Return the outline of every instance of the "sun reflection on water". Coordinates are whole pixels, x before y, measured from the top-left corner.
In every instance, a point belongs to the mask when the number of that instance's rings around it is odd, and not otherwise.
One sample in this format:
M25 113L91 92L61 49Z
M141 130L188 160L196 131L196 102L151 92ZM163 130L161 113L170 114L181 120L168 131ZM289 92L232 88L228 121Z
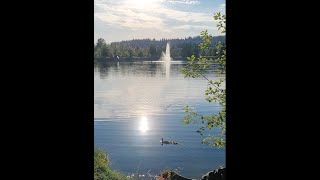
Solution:
M141 132L145 132L149 130L148 124L148 120L146 116L143 116L140 121L139 129Z

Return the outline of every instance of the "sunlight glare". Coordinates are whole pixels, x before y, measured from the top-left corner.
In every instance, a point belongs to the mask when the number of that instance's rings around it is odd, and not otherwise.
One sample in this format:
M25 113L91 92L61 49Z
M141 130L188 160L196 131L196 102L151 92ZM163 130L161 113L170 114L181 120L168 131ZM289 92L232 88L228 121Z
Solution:
M145 131L149 130L148 125L147 117L143 116L141 119L139 129L141 132L147 132Z

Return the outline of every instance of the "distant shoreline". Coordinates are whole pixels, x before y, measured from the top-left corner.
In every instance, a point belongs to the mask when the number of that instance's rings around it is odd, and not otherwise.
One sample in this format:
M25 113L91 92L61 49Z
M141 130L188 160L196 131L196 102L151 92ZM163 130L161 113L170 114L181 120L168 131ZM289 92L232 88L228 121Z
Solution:
M122 61L145 61L149 60L150 62L150 60L154 61L158 61L160 58L143 57L130 57L132 58L127 57L119 58L119 59L112 57L103 57L99 58L94 58L94 60L99 62L110 61L115 61L113 62Z
M95 56L94 61L99 62L107 62L105 61L112 62L128 62L133 61L131 62L138 61L158 61L161 59L157 57L124 57L117 59L119 58L111 57L104 57L96 58ZM173 60L186 61L187 59L187 57L175 57L177 58L173 58Z
M104 57L96 58L95 56L94 60L101 61L157 61L161 59L157 57L130 57L132 58L128 57L123 57L118 59L113 57ZM177 57L172 59L176 60L180 60L187 59L187 57L183 58L185 57Z

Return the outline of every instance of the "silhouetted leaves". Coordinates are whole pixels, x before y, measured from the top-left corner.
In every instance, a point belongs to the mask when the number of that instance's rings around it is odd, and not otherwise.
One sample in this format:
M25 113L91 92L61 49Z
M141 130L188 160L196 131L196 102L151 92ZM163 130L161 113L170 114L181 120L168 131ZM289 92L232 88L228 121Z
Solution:
M201 55L197 57L193 55L187 58L187 63L185 67L180 71L187 77L191 77L193 78L201 76L208 81L207 89L205 90L206 100L209 102L215 102L219 103L222 109L219 113L210 115L203 115L193 111L189 106L185 107L184 109L186 113L182 121L186 124L192 123L195 124L201 124L200 128L196 132L203 136L204 132L210 130L214 129L215 127L220 129L220 133L218 135L212 136L210 134L203 138L202 142L211 146L225 147L226 114L226 107L225 109L226 101L226 92L224 87L222 86L224 82L224 78L214 81L209 79L204 75L206 71L210 68L213 63L217 63L221 65L221 69L215 73L225 74L226 58L226 54L225 45L219 41L215 47L216 52L215 53L217 56L214 58L208 58ZM203 30L200 34L202 41L199 45L201 51L205 52L211 49L211 43L212 37L207 30ZM219 12L214 15L214 19L219 21L217 26L220 31L224 34L226 29L225 24L225 15L223 15Z

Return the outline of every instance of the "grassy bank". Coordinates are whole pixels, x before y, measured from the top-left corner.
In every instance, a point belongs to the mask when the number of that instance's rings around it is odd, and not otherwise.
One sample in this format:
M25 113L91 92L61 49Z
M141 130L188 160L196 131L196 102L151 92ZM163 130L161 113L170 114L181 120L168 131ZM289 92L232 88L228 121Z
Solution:
M100 149L95 149L94 154L94 180L127 180L127 177L121 173L117 171L110 169L109 164L110 162L106 152Z
M139 180L139 177L128 177L120 172L113 170L109 167L110 162L106 152L103 150L99 149L95 149L94 154L94 180ZM155 177L155 180L194 180L180 175L176 171L172 170L162 170L159 176ZM201 179L210 179L221 180L225 180L225 169L216 169L218 170L208 172L208 173L204 175Z

